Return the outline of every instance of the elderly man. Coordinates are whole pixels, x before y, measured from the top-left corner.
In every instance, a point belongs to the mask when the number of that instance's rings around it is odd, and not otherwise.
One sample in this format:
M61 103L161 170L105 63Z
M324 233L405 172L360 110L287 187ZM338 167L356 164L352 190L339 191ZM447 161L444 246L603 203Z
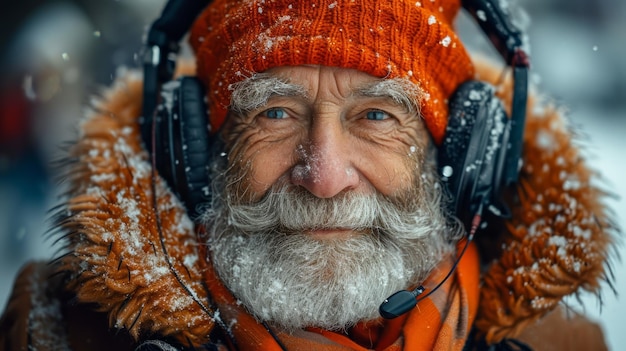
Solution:
M186 349L281 350L439 350L522 349L597 350L606 348L598 326L573 313L566 315L558 305L562 298L581 289L598 290L612 234L600 191L591 184L592 174L582 161L561 116L553 107L533 108L527 118L523 163L517 188L503 195L513 214L504 224L496 220L479 229L476 243L466 234L467 228L448 211L448 198L438 174L436 157L444 140L449 113L448 100L460 84L475 78L500 85L499 96L507 103L512 90L492 65L472 61L451 26L461 4L455 0L393 1L350 0L313 2L217 0L202 10L192 27L190 41L196 55L196 75L206 90L209 114L203 117L212 130L208 176L212 196L199 206L187 207L174 195L184 192L163 179L168 171L154 167L161 151L154 141L141 142L142 81L133 71L121 76L81 125L80 139L70 148L69 196L59 214L58 227L67 236L68 252L50 265L30 264L22 271L1 322L0 344L5 349L171 350ZM409 289L419 296L418 306L394 319L380 318L379 307L392 293ZM176 101L165 95L160 111L175 111ZM156 136L162 127L154 121L146 134ZM201 215L192 221L188 215L198 209ZM206 189L189 187L196 194ZM174 122L183 116L172 112Z

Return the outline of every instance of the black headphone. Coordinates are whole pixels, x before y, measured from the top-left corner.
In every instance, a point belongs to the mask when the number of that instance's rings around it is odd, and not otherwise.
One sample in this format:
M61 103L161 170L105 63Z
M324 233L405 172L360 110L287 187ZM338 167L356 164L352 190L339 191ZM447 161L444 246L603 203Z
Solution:
M470 81L460 85L449 101L449 120L443 143L439 148L438 161L440 176L451 198L447 208L469 228L474 215L485 208L499 216L507 216L508 210L500 202L502 188L513 185L517 180L521 159L522 138L526 111L528 59L523 49L521 32L512 25L496 0L463 0L463 7L472 15L509 66L513 69L513 98L511 119L507 117L501 102L495 95L495 87L483 82ZM196 77L184 77L172 80L179 43L197 15L209 4L210 0L169 0L158 19L152 25L147 36L144 58L144 83L141 125L141 135L146 147L150 151L157 170L185 205L191 218L196 219L200 213L200 206L210 199L210 182L208 168L217 151L213 147L214 133L209 128L204 88Z

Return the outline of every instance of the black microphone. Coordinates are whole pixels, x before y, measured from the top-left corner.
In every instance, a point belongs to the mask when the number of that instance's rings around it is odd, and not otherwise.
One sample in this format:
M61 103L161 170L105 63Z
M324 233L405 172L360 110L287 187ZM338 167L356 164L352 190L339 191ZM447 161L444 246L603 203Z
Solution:
M443 285L455 270L473 238L479 226L481 220L483 207L482 202L473 218L470 231L463 248L450 270L442 280L432 289L425 295L420 297L424 293L425 289L421 283L415 290L402 290L395 293L386 299L379 307L379 314L386 319L393 319L408 312L415 307L417 303L429 296Z
M421 285L411 291L406 290L398 291L386 299L379 307L379 312L382 317L386 319L393 319L413 309L417 304L417 297L423 293L426 289Z

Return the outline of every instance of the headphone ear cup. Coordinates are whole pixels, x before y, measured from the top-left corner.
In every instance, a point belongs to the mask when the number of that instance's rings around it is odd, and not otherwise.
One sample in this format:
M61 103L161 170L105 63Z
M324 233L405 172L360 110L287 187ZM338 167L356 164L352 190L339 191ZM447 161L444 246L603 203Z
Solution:
M194 77L182 77L163 85L161 91L163 102L162 107L158 109L155 153L157 169L161 175L184 204L190 217L195 220L199 215L199 205L207 202L210 197L210 182L208 169L213 155L211 151L212 139L209 130L209 120L206 106L204 89L201 83Z
M510 122L499 99L495 95L495 88L487 83L476 81L469 81L459 86L449 101L449 119L444 140L439 149L438 158L438 166L442 182L451 198L448 204L448 211L456 216L469 228L473 215L483 206L501 214L508 212L499 202L501 184L503 180L503 171L509 142Z

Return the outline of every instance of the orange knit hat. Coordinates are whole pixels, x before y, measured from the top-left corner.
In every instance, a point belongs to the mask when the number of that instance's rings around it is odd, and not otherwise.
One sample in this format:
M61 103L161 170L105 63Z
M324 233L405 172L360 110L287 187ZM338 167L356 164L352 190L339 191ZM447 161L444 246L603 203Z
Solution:
M308 1L286 0L216 0L204 10L192 27L190 39L197 61L197 74L206 86L209 100L211 124L215 131L224 121L231 95L230 85L256 73L278 66L313 64L357 69L378 77L405 77L418 84L428 94L422 103L421 110L428 128L436 143L442 142L447 120L447 99L457 86L473 76L473 66L467 53L452 27L460 6L460 0L314 0Z

